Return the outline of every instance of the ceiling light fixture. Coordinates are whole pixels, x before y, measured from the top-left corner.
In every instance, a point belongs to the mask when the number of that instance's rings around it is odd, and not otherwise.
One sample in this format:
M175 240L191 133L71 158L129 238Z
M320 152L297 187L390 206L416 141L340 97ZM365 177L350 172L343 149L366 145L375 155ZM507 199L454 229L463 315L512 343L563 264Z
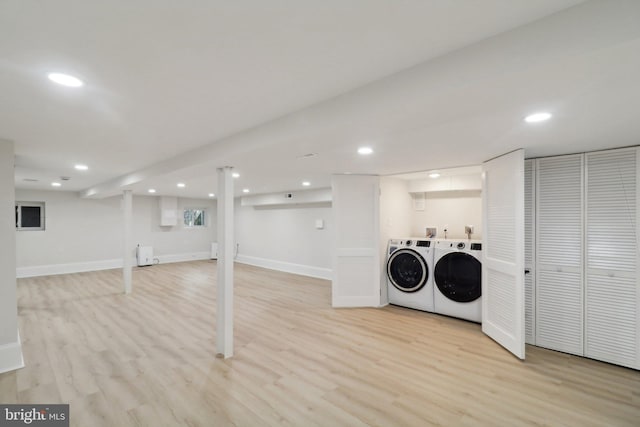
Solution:
M311 185L312 184L308 181L303 181L302 184L303 186L307 186L307 187Z
M81 80L76 77L70 75L59 73L49 73L48 78L52 81L58 84L69 87L81 87L85 84Z
M240 176L240 174L235 172L233 174L232 172L232 177L235 178L239 178Z
M244 193L248 193L251 191L247 188L246 188L241 191Z
M152 188L153 189L148 189L148 192L151 193L156 193L156 190Z
M186 187L186 184L182 183L177 183L177 187L182 188Z
M215 197L215 194L213 193L209 193L208 196L211 197Z
M89 169L87 165L80 164L76 164L74 167L76 170L85 171Z
M53 182L52 181L51 186L56 187L60 187L61 185L61 183L57 182Z
M373 149L370 147L361 147L357 150L360 155L369 155L373 153Z
M429 174L429 177L435 179L440 177L441 175L438 173L434 172L434 173Z
M551 118L552 116L553 115L547 112L539 112L526 116L524 120L528 123L536 123L545 121Z

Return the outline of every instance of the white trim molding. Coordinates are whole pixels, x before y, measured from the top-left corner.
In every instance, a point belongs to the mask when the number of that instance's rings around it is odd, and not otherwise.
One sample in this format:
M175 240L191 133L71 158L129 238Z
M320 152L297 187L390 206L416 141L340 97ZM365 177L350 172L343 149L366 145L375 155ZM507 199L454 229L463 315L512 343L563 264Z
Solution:
M211 251L203 251L201 252L195 252L189 253L175 254L161 255L155 256L159 261L160 264L171 263L192 261L201 260L211 260Z
M24 267L18 267L16 270L16 278L23 278L74 273L104 270L111 269L122 268L122 259L112 259L110 260L105 260L84 262L74 263L60 264L44 265Z
M22 352L20 336L18 331L16 342L2 345L0 345L0 374L23 368L25 366Z
M331 280L332 274L332 270L328 268L324 268L279 261L239 254L235 261L239 263L251 265L279 271L307 276L322 279Z
M108 260L104 260L74 263L19 267L16 270L16 278L24 278L53 275L77 273L122 268L123 264L122 259L112 259ZM211 254L209 251L187 253L160 255L155 256L161 264L168 263L202 260L210 260ZM136 265L135 257L132 262L135 267Z
M22 278L37 277L42 276L77 273L122 268L122 259L113 259L109 260L105 260L63 264L43 265L38 266L20 267L16 268L16 278ZM235 261L239 263L295 274L322 279L331 280L332 274L332 269L273 260L245 255L238 255ZM201 252L196 252L177 254L158 255L154 257L161 264L211 259L211 251L203 251Z

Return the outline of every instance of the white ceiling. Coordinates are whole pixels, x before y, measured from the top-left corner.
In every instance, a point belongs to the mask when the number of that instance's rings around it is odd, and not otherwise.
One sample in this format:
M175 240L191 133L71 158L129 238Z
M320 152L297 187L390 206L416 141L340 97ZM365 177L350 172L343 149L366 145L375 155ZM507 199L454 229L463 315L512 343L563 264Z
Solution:
M640 125L634 114L640 107L640 1L583 2L574 0L463 0L237 1L197 1L179 9L175 2L154 0L94 2L67 0L52 2L5 0L0 3L0 137L16 142L16 187L50 189L50 182L64 175L72 178L60 188L104 198L128 187L141 194L153 186L160 194L205 197L216 188L215 167L232 165L241 173L236 190L248 187L254 193L299 189L301 181L310 180L315 188L329 185L332 172L391 174L475 164L506 151L524 146L529 157L638 144ZM81 90L54 86L45 77L50 70L71 73L87 82ZM523 124L522 116L541 108L555 113L552 121L534 126ZM376 153L365 158L354 153L358 145L371 145ZM75 163L89 164L90 170L82 173L72 170ZM175 188L178 181L187 183L186 189ZM318 153L314 158L298 158L307 153Z

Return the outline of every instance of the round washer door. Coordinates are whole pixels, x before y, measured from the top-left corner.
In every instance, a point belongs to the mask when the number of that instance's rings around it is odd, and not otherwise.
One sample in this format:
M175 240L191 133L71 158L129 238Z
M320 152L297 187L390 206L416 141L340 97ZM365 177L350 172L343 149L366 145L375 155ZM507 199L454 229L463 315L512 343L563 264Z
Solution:
M477 299L481 296L481 263L476 258L469 254L460 252L453 252L447 254L440 258L436 264L434 274L435 284L444 296L454 301L463 303L473 301Z
M419 291L426 283L429 276L429 271L426 262L420 254L410 249L399 249L390 256L387 265L387 272L388 278L395 288L403 292L409 293Z

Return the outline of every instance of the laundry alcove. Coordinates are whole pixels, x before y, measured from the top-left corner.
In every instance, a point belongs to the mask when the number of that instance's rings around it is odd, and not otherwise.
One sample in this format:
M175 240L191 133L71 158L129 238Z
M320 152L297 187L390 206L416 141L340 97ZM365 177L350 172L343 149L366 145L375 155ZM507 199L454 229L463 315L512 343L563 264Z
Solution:
M525 357L524 260L524 150L518 150L485 162L482 169L483 219L483 301L482 306L483 332L521 359ZM332 302L334 307L378 307L387 303L382 295L381 276L380 177L367 175L334 175L332 180L333 210L335 229L333 252Z

